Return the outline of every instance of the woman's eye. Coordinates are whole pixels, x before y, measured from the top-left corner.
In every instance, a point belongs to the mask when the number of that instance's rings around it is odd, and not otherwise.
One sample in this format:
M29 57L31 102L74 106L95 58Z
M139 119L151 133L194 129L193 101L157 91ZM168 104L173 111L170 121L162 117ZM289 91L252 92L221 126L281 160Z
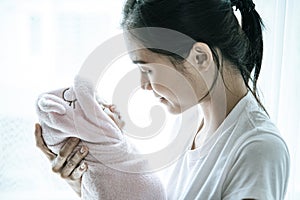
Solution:
M146 74L148 74L152 72L153 71L149 69L144 67L145 66L142 66L138 65L139 69L140 69L141 73Z
M140 71L143 73L148 74L152 72L152 71L148 69L144 69L140 68Z
M147 74L151 73L151 70L142 70L142 73L146 73Z

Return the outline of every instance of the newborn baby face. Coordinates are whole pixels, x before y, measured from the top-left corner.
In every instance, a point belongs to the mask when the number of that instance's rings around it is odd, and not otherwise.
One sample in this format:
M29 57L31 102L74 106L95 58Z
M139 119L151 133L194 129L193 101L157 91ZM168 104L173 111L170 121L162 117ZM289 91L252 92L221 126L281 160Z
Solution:
M121 131L124 127L125 125L125 123L122 119L120 113L116 107L116 106L112 104L108 104L104 99L103 100L97 92L95 97L96 99L96 100L100 106L101 106L103 110L116 124L119 128Z
M102 104L103 109L106 114L108 114L109 117L115 122L117 126L121 129L124 127L125 123L122 119L120 113L117 109L115 105L104 105Z

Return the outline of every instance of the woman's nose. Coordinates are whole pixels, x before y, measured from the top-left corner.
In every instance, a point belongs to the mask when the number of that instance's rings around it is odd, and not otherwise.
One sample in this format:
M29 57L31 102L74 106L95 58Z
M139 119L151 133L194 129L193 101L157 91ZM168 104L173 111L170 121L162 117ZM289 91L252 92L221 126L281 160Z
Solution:
M142 74L141 81L141 88L145 90L152 90L152 87L148 78L145 78Z

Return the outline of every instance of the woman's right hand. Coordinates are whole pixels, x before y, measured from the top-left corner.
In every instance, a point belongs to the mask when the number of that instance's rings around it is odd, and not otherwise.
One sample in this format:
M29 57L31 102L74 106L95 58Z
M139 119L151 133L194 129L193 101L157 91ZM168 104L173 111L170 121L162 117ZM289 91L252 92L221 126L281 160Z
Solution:
M83 173L87 170L87 165L82 161L88 153L88 149L86 146L82 146L80 150L78 150L72 157L71 155L73 151L80 141L80 139L76 138L72 138L68 139L64 146L60 150L58 155L54 154L46 145L42 137L42 129L40 125L36 123L35 128L35 135L36 143L37 147L41 149L41 151L45 154L52 164L52 170L56 173L60 174L60 176L66 180L66 181L79 196L81 196L81 181Z

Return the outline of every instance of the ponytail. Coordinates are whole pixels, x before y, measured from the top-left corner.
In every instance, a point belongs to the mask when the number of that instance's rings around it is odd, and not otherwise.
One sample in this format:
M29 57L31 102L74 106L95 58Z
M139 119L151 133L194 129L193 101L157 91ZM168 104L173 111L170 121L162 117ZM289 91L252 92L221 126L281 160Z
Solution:
M262 20L260 16L255 9L255 5L252 0L231 0L231 4L240 10L242 18L242 29L246 35L249 40L250 44L248 50L249 60L246 64L246 66L248 73L245 74L244 80L248 82L250 77L251 72L254 70L253 79L252 77L253 85L253 92L256 97L257 89L257 81L260 73L262 61L263 53L263 41L262 30L263 24Z

